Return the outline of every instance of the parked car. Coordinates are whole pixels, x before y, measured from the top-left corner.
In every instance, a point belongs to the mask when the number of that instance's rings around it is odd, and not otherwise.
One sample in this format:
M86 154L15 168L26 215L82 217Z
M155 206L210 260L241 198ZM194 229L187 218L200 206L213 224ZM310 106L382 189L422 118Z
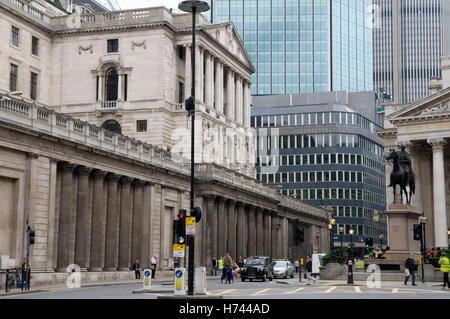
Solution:
M246 258L245 264L241 271L240 276L242 281L248 280L251 281L254 279L262 279L262 281L266 281L268 278L270 282L274 277L273 272L273 268L269 257L263 256L255 256Z
M291 262L288 260L276 260L272 263L274 278L285 278L289 277L294 278L294 273L295 269Z

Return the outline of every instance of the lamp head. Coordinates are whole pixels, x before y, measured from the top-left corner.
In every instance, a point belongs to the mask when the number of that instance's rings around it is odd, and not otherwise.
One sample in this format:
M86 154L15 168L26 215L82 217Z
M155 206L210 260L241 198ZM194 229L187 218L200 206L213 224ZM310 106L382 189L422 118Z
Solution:
M205 12L210 10L210 7L208 3L204 1L192 0L188 0L180 3L178 7L181 11L188 12L192 13L194 11L194 7L196 12Z

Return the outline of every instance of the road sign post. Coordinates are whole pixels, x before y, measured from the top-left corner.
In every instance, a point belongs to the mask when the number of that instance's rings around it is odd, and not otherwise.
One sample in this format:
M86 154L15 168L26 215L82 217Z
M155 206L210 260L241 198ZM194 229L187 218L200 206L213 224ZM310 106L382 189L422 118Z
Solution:
M144 272L143 285L143 289L150 289L151 287L151 278L152 270L148 269L145 269Z
M175 286L174 284L175 289L174 294L177 295L186 295L186 289L185 284L186 280L185 276L186 272L186 268L179 268L175 269Z

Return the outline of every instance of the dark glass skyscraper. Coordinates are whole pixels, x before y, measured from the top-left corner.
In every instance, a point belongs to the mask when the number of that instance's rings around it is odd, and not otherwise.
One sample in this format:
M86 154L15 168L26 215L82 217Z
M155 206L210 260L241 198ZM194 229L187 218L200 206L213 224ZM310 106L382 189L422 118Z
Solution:
M209 0L212 10L206 14L211 22L217 23L233 21L257 70L253 76L252 95L289 94L334 91L373 91L372 6L372 0Z

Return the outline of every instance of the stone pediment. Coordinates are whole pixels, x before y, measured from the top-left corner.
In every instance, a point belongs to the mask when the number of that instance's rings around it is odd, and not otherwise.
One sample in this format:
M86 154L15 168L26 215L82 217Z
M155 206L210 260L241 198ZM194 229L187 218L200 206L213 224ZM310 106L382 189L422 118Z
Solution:
M245 46L241 40L239 35L234 26L230 21L226 23L209 25L202 28L206 32L215 39L232 54L240 60L251 69L255 71L255 68L252 61L246 50Z
M446 115L450 116L450 88L447 88L436 93L432 95L420 100L412 104L408 105L393 113L387 117L390 121L394 121L406 119L421 118L439 116Z

